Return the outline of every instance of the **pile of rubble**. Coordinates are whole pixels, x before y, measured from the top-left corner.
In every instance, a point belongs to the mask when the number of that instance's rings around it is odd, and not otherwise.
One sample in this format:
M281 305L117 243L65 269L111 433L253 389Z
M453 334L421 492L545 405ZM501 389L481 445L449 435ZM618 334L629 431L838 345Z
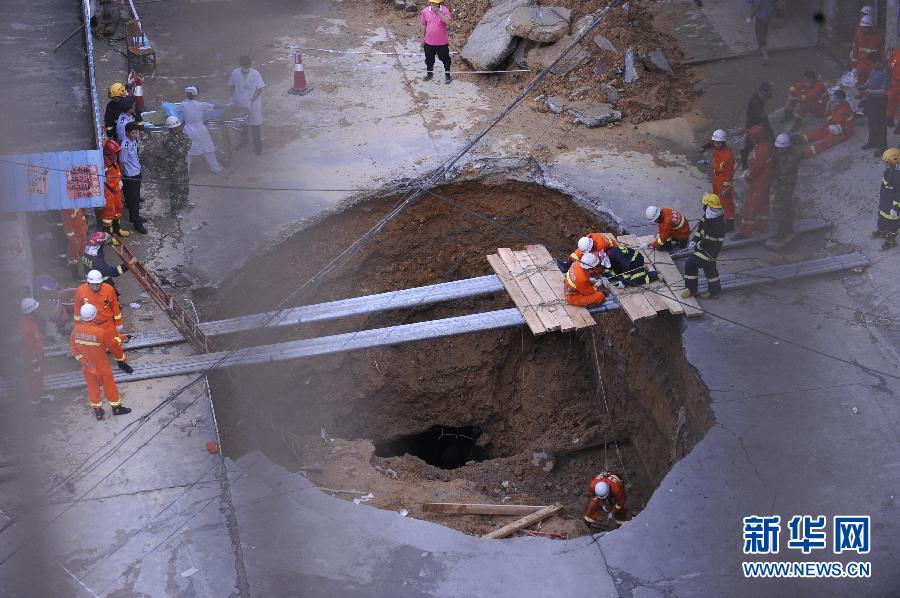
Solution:
M607 3L600 0L546 0L553 5L539 5L533 0L453 0L451 7L455 16L451 31L451 48L460 49L461 61L476 71L512 70L526 68L534 72L550 66L569 48L562 60L554 66L536 96L547 110L556 113L567 112L577 121L591 127L606 126L620 120L635 123L674 116L687 110L696 95L693 75L689 68L680 65L683 55L673 37L655 30L648 0L633 0L606 13L598 25L588 31ZM510 75L510 80L520 85L523 76Z

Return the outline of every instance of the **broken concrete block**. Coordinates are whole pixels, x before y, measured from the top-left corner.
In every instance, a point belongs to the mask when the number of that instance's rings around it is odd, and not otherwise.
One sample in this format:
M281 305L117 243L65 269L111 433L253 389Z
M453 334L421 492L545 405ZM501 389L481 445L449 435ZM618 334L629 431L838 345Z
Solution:
M635 65L634 50L629 46L625 56L625 80L627 83L631 83L639 78Z
M574 39L572 36L567 36L552 45L532 49L527 54L528 62L535 68L545 68L554 62L572 43ZM577 44L551 71L554 75L565 75L584 64L590 60L590 54Z
M524 6L515 9L509 16L506 26L506 30L510 35L543 43L548 43L557 41L569 33L571 12L566 8L550 6Z
M552 96L545 99L545 104L549 111L555 114L561 114L565 109L565 99L560 96Z
M601 89L606 95L609 102L613 105L617 104L620 97L618 91L611 85L605 82L601 87Z
M515 38L506 31L506 24L509 16L516 8L533 5L535 0L495 0L490 9L486 12L470 35L459 56L475 70L494 70L501 66L514 50L516 42Z
M406 6L406 4L405 0L393 0L392 4L395 9L401 10L405 10Z
M418 12L419 9L415 1L416 0L405 0L405 8L406 12Z
M600 104L599 106L583 109L573 107L566 110L576 121L590 128L596 128L620 121L622 118L622 114L607 104Z
M642 63L649 71L663 73L672 76L674 73L660 48L656 48L648 54L640 56Z
M605 37L601 35L597 35L592 38L594 43L601 49L607 51L614 53L617 53L618 51L614 45Z

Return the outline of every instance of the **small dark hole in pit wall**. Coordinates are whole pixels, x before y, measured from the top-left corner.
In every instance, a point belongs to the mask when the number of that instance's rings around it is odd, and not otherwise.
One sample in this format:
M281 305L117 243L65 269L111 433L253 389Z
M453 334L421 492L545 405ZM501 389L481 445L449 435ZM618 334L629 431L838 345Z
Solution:
M390 457L408 454L417 456L429 464L444 469L453 469L461 467L470 461L481 461L489 458L485 449L476 443L483 430L476 426L455 427L435 425L420 433L401 436L375 444L375 455L379 457Z

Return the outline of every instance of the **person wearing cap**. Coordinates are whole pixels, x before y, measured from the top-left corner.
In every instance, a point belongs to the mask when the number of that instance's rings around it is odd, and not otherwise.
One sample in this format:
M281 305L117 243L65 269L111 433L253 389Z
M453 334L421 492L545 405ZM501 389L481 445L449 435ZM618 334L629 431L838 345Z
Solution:
M805 117L809 115L819 118L825 117L827 110L827 104L829 100L829 95L827 90L815 71L810 70L805 72L802 79L794 83L788 90L788 98L784 108L782 123L786 123L793 119L792 131L799 130Z
M583 516L584 522L590 527L603 520L610 521L618 525L628 520L625 487L620 477L611 471L604 471L593 478L590 483L589 490L591 498Z
M27 395L30 404L37 405L40 401L44 391L44 385L42 369L43 361L43 341L36 313L39 307L39 302L29 296L21 300L20 307L21 314L19 322L19 334L22 345L22 356L25 363L25 376L27 384Z
M704 208L704 213L697 227L691 243L694 253L686 260L684 277L686 290L681 294L682 298L687 299L697 295L699 280L699 270L702 268L707 279L708 290L697 297L704 299L717 299L721 291L721 284L716 261L723 244L725 235L724 224L724 213L720 199L715 194L707 194L702 198L701 203Z
M872 238L881 238L886 239L880 248L881 251L887 251L897 246L896 238L900 223L900 149L894 148L889 148L882 154L882 160L887 165L882 177L879 198L878 214L876 228L871 234Z
M776 138L774 144L775 148L773 161L772 190L770 197L770 207L773 217L775 230L773 236L765 242L765 248L777 250L783 248L794 239L794 229L795 207L794 194L797 180L800 157L793 149L790 135L781 132Z
M744 145L740 153L741 166L743 170L747 170L750 153L756 144L753 139L749 134L750 129L756 125L762 126L766 131L770 139L774 137L774 132L768 117L767 101L772 97L772 84L767 81L763 81L755 92L751 96L747 104L745 128L748 134L745 137Z
M122 110L117 119L116 126L116 133L115 140L121 144L126 138L126 133L125 128L129 123L136 122L137 130L142 130L142 123L137 123L135 117L136 110L137 110L134 98L131 96L127 96L121 99L120 104Z
M185 90L186 100L180 104L184 120L184 132L190 139L192 143L187 158L187 168L190 170L192 156L203 155L211 172L215 174L221 172L222 168L217 159L215 147L208 129L205 124L204 115L209 110L222 107L211 103L197 100L198 90L196 86L188 86Z
M854 33L850 56L852 65L856 71L858 87L863 88L866 84L872 68L871 59L873 54L883 55L885 50L885 42L883 34L875 25L874 14L862 14Z
M124 202L128 210L133 229L140 234L147 234L147 230L144 225L145 220L140 214L142 170L139 153L140 149L139 145L140 129L137 123L129 122L124 129L125 139L120 143L119 161L122 172L122 187Z
M422 27L422 45L425 55L426 74L423 80L427 81L433 79L433 69L436 56L440 59L444 67L445 75L444 83L449 84L453 80L450 73L451 63L449 44L448 27L452 18L449 8L443 5L442 0L429 0L428 4L423 10L420 17L420 23Z
M91 270L86 277L86 282L79 286L76 290L73 303L74 310L74 319L76 323L81 321L81 308L86 305L92 305L95 310L92 322L102 328L112 337L121 333L124 328L121 311L116 293L112 286L104 282L102 274L96 270ZM121 359L118 367L129 374L132 368Z
M126 363L127 357L123 348L124 338L96 322L97 310L93 304L76 304L77 321L70 335L70 352L79 364L86 383L89 401L96 419L102 421L105 415L102 404L101 386L114 416L130 413L131 409L123 406L108 360L107 353L111 353L118 363L121 370L132 373L133 369Z
M800 143L809 144L803 151L803 156L809 158L817 155L829 148L848 140L853 135L854 125L854 114L852 108L846 100L846 93L840 88L834 94L828 105L829 118L820 126L800 135L799 139Z
M261 154L262 150L261 132L262 112L261 95L265 85L260 73L251 67L252 59L248 56L240 56L239 61L239 67L232 71L228 83L232 92L232 103L249 111L245 126L241 130L241 137L236 150L246 145L248 138L248 128L252 131L254 150L257 155Z
M775 0L749 0L751 11L750 15L745 19L747 24L754 24L754 31L759 50L762 55L762 65L767 65L769 61L769 56L767 52L767 41L770 22L775 13Z
M188 202L189 188L188 156L192 146L192 139L182 130L182 123L177 116L169 116L166 120L167 133L161 143L161 156L163 171L167 189L171 213L174 214L185 207Z
M864 90L860 93L865 97L865 113L867 118L868 132L868 140L860 149L869 150L874 149L874 156L879 158L887 148L887 120L886 116L887 100L887 94L890 83L890 75L882 60L881 55L877 52L868 54L868 63L870 68Z

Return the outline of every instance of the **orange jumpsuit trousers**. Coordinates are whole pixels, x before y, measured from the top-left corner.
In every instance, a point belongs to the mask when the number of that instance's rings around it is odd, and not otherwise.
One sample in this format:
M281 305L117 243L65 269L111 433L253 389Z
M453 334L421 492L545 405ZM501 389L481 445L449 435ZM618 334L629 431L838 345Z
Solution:
M756 145L749 167L748 178L751 182L744 207L739 236L746 237L751 235L754 230L758 232L766 232L768 227L769 194L774 147L770 139L765 139Z
M84 210L80 208L63 210L61 212L63 224L63 229L66 235L67 245L67 260L70 265L77 265L80 261L80 257L86 243L88 227L85 218Z
M88 398L92 407L96 409L101 407L102 403L101 386L110 406L115 407L119 406L121 402L106 352L111 353L115 359L121 361L125 360L126 356L122 347L122 339L118 336L109 334L107 330L92 322L77 322L74 327L70 337L70 350L73 356L79 361L88 389Z
M20 317L19 330L22 343L23 358L26 364L26 372L28 399L31 403L38 403L43 395L44 383L42 370L43 356L43 341L35 319L30 315L24 314Z

